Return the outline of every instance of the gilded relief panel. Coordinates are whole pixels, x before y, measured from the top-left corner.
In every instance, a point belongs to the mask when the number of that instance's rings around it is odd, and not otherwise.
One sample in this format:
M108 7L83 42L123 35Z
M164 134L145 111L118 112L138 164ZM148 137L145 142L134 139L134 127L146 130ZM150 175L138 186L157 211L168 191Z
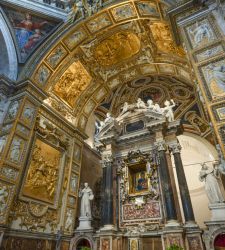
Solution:
M209 98L212 99L216 99L223 98L225 95L225 59L221 59L216 61L215 61L205 66L201 67L201 71L203 75L204 79L204 82L208 91Z
M37 138L36 140L29 167L27 175L24 184L22 193L25 196L38 200L53 204L56 198L56 191L58 182L59 168L61 156L61 152Z
M173 52L181 56L184 56L185 54L184 50L181 48L176 46L173 40L172 34L171 33L170 28L168 24L164 22L155 22L151 24L150 25L151 31L157 47L160 50L164 52L169 53Z
M118 63L133 56L139 52L141 45L140 39L134 33L126 31L122 31L114 34L110 37L102 41L94 50L94 56L100 65L105 66L110 66Z
M75 102L77 98L86 88L90 83L92 78L91 77L80 61L76 61L67 69L60 79L56 84L53 90L56 95L61 98L69 105L73 108L75 104Z

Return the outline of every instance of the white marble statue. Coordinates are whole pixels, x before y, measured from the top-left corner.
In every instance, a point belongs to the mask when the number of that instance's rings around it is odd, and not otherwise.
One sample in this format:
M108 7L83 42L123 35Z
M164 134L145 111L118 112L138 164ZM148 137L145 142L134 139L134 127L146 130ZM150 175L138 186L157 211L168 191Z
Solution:
M138 109L146 109L146 105L145 105L144 101L141 100L141 98L138 98L136 105Z
M157 104L154 104L153 111L158 113L161 114L163 113L162 109L160 108L159 104L155 103Z
M148 109L153 110L154 108L154 104L152 100L150 99L148 100L147 101L147 107Z
M120 117L121 116L128 111L129 106L127 102L125 102L122 108L122 112L120 113Z
M168 120L170 122L174 121L174 116L173 109L176 105L173 99L169 100L171 101L166 100L164 103L165 107L163 108L162 109L163 113ZM170 101L173 104L171 105L170 106Z
M224 202L224 199L221 192L218 181L218 169L216 168L211 167L211 168L205 163L202 164L202 168L199 174L199 179L201 182L205 181L205 188L209 201L211 204L215 203L219 203Z
M105 124L109 123L114 120L114 119L109 112L106 114L106 117L104 121Z
M0 212L3 212L6 207L7 203L6 205L7 202L6 197L8 197L8 192L6 186L2 186L4 187L0 188Z
M91 218L91 208L90 201L93 200L94 196L92 191L90 187L89 188L88 183L84 183L84 188L82 189L80 189L79 193L79 197L83 197L81 199L81 203L80 216L82 217L86 217Z

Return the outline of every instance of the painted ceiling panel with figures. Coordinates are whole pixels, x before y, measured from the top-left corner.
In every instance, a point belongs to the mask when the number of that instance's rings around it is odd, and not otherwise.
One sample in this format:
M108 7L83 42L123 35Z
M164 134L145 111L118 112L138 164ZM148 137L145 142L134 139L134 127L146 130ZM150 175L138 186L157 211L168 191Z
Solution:
M60 23L60 20L55 19L44 16L39 13L34 13L27 9L23 9L9 6L2 3L1 2L0 6L3 10L5 15L11 26L12 31L14 35L15 42L17 45L18 52L20 60L23 64L27 59L42 42L51 34L56 30Z

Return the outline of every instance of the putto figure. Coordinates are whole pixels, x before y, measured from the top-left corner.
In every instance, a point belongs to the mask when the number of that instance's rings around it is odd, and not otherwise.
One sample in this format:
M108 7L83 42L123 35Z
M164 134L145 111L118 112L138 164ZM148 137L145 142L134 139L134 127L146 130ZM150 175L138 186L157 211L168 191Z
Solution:
M168 120L170 122L174 121L174 116L173 109L176 105L173 99L169 100L171 101L166 100L164 103L165 107L161 109L163 110L162 111L165 116ZM171 105L170 106L170 101L173 104Z

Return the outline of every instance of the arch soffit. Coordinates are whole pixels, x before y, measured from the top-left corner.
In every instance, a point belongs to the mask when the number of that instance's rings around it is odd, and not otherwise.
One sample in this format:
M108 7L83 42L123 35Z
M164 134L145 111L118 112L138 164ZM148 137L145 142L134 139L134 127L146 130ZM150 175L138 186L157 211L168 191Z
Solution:
M169 27L164 18L165 14L165 6L158 1L150 1L150 5L156 8L156 13L147 14L140 10L138 3L147 1L128 1L110 6L109 8L105 9L72 27L65 35L62 35L60 39L39 63L31 77L34 82L41 88L50 93L51 98L61 100L66 106L67 111L76 116L79 127L84 130L89 116L92 112L111 91L126 82L144 75L154 75L175 76L188 85L192 85L192 76L185 56L181 48L176 47L172 39L172 35L169 31ZM80 86L73 100L73 105L67 102L63 95L56 94L55 87L65 75L67 71L68 75L68 81L74 82L74 78L70 75L79 75L84 86ZM121 49L122 44L128 40L130 48L127 52L124 46L125 52L122 59L112 56L105 56L105 54L112 54L116 51ZM163 29L165 33L160 36L167 37L166 43L162 44L158 32L157 27ZM130 43L131 40L137 43ZM113 48L113 43L117 45ZM70 88L67 93L72 91Z
M14 43L13 38L10 31L10 25L7 23L6 18L3 12L0 7L0 31L2 34L5 42L8 58L8 74L5 76L14 81L17 79L18 69L18 65L16 48Z

